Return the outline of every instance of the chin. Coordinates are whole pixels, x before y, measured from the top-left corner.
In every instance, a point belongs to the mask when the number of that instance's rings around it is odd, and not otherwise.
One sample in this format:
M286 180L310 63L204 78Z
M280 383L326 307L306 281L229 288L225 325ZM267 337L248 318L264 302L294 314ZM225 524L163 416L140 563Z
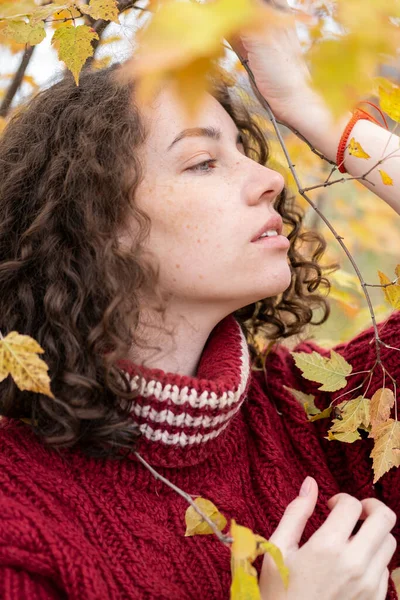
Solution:
M265 289L263 294L260 300L277 296L281 294L286 290L287 290L290 285L290 281L289 281L287 282L286 282L281 285L276 285L273 287L270 286Z

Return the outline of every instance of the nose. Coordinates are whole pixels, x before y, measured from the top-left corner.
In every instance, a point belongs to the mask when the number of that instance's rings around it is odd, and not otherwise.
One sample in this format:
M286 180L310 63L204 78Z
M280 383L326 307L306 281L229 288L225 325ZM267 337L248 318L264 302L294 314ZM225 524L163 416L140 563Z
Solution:
M252 176L252 182L249 184L250 188L250 192L248 196L249 203L253 205L267 200L271 202L275 200L277 196L281 193L285 186L285 181L283 176L277 171L256 163L257 167L257 174Z

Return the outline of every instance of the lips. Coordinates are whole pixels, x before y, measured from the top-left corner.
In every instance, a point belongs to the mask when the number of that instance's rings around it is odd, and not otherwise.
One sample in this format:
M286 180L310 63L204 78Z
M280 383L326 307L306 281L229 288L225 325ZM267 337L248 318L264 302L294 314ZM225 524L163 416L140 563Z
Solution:
M269 230L276 230L279 236L281 235L283 227L283 222L281 217L277 215L273 217L260 229L258 231L251 240L251 242L257 241L262 234Z

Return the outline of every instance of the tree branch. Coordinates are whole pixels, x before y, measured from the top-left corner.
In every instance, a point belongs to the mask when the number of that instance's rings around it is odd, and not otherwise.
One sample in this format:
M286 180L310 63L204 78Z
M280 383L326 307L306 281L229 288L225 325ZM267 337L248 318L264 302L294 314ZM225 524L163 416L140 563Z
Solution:
M227 544L231 544L234 540L228 536L223 534L218 528L214 522L198 507L192 499L192 497L167 479L159 474L150 464L146 462L140 454L136 450L134 453L138 459L151 473L155 478L161 481L173 490L187 501L193 508L211 528L217 537L222 543Z
M17 92L21 85L27 68L34 52L35 46L27 45L24 52L21 62L17 71L16 71L12 81L0 106L0 117L6 117L8 114L13 100Z

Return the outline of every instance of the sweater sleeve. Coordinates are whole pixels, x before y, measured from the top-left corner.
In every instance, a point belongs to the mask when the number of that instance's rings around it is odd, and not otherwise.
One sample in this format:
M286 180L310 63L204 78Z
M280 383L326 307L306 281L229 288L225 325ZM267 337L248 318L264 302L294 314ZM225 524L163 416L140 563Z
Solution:
M0 598L3 600L14 600L18 599L35 600L60 600L66 597L64 593L54 587L51 581L40 575L31 573L22 569L18 569L11 567L0 567Z
M398 547L390 565L392 569L400 566L400 467L394 467L386 473L373 485L372 460L370 456L374 441L366 436L352 443L329 441L326 437L332 423L332 418L318 420L313 423L331 470L338 482L341 490L361 499L368 497L377 497L398 514L398 521L392 532L398 542ZM289 356L293 369L298 372L297 389L314 394L316 406L322 410L340 395L341 397L336 404L348 399L352 399L365 392L367 383L357 389L368 375L367 371L373 369L376 359L376 352L373 327L370 327L348 342L337 345L333 349L345 358L352 366L354 375L348 377L348 383L346 387L334 393L321 392L317 390L320 384L306 380L299 369L295 366L293 357ZM400 348L400 311L395 311L384 321L378 325L380 339L391 348L381 347L381 360L386 369L397 382L398 390L400 381L400 351L392 348ZM378 364L374 370L366 397L371 398L375 391L383 387L384 383L382 370ZM316 351L325 356L330 356L330 350L323 349L313 342L302 342L293 351L309 352ZM392 383L386 375L385 386L393 389ZM400 415L400 402L397 396L398 415ZM343 395L347 390L349 394Z

